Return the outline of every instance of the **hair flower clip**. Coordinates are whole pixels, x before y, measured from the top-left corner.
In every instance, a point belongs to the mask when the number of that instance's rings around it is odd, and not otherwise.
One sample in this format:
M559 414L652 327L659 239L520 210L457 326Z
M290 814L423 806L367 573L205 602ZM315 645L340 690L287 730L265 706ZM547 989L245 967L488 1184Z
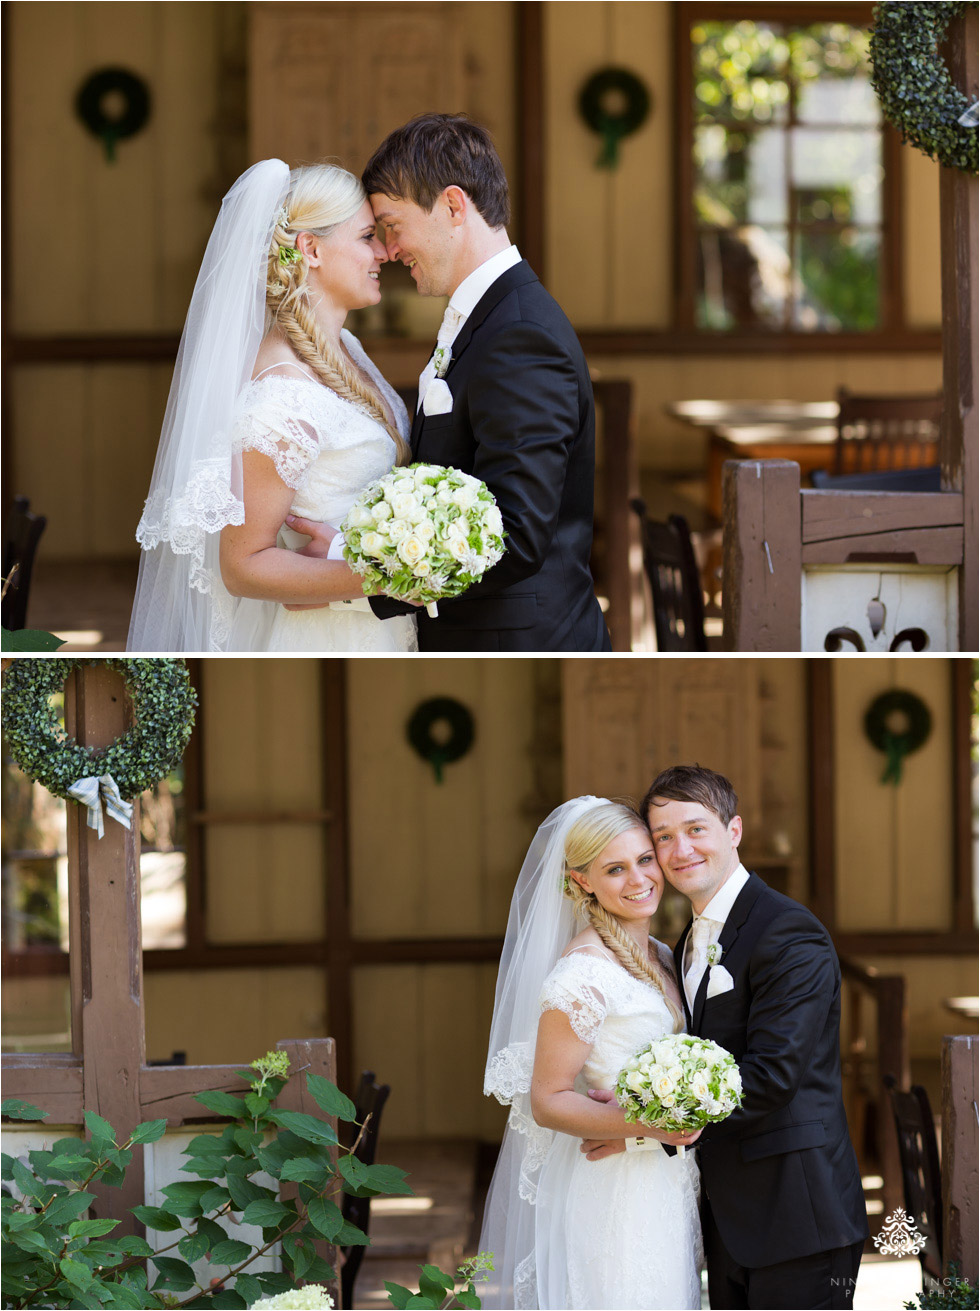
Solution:
M276 226L286 229L290 224L290 218L287 207L283 205L276 214L275 219Z
M281 245L279 251L279 261L281 265L288 265L302 261L302 253L296 248L291 246Z

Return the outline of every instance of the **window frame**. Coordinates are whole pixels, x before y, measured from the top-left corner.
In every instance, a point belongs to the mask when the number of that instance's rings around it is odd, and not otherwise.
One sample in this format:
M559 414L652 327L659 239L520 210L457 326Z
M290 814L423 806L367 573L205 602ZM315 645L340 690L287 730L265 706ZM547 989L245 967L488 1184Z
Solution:
M748 18L797 26L838 21L869 28L874 6L865 3L833 2L828 4L759 2L740 5L735 16L730 5L716 0L680 0L674 7L673 39L674 43L675 178L674 244L675 252L675 330L721 346L726 340L772 349L774 340L784 349L806 349L827 342L843 352L863 348L880 349L907 348L903 283L902 180L901 142L896 131L884 120L881 132L883 167L881 241L881 327L867 332L833 332L809 331L785 327L720 331L698 327L695 321L697 229L693 220L694 167L693 163L694 120L689 30L696 20L734 21Z

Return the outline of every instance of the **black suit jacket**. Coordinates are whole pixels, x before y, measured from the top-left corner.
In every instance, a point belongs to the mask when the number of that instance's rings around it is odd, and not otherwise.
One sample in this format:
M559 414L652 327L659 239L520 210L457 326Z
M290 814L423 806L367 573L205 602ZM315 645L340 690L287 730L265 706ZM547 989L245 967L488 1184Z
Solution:
M506 532L504 558L460 597L439 603L437 620L417 610L421 651L606 651L611 645L590 575L594 493L594 400L586 362L571 324L524 260L501 275L479 301L456 337L445 378L453 397L452 413L429 416L418 410L410 438L415 461L453 466L484 480L497 499ZM378 596L370 602L381 619L407 612L403 603Z
M840 965L828 933L810 911L750 874L720 934L721 964L733 978L734 988L707 999L708 971L702 979L691 1014L684 998L689 1030L727 1048L739 1063L744 1095L742 1107L726 1120L705 1129L698 1143L703 1189L727 1250L738 1263L751 1269L857 1243L869 1233L860 1176L848 1131L842 1098L839 1049ZM674 951L678 977L682 978L688 923Z

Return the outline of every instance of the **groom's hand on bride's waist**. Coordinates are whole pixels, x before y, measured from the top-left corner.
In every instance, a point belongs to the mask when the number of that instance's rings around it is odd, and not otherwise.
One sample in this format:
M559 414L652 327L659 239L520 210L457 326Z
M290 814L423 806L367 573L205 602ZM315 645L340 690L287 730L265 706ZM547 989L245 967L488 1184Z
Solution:
M302 535L308 536L311 540L298 550L297 554L320 559L332 558L344 559L335 547L333 554L330 553L331 542L339 536L339 530L328 523L289 514L286 518L286 523L289 528ZM342 549L344 539L341 539L340 545Z

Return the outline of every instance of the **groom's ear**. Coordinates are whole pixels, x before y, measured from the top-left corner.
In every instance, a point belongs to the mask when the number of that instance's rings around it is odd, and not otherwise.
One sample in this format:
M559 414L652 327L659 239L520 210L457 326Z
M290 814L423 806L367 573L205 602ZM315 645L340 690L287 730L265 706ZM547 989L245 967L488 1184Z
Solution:
M732 837L733 845L737 848L741 839L743 829L741 816L735 815L729 825L729 831Z
M468 209L471 203L467 193L457 186L451 185L443 191L443 200L448 209L450 222L454 226L458 226L465 222Z

